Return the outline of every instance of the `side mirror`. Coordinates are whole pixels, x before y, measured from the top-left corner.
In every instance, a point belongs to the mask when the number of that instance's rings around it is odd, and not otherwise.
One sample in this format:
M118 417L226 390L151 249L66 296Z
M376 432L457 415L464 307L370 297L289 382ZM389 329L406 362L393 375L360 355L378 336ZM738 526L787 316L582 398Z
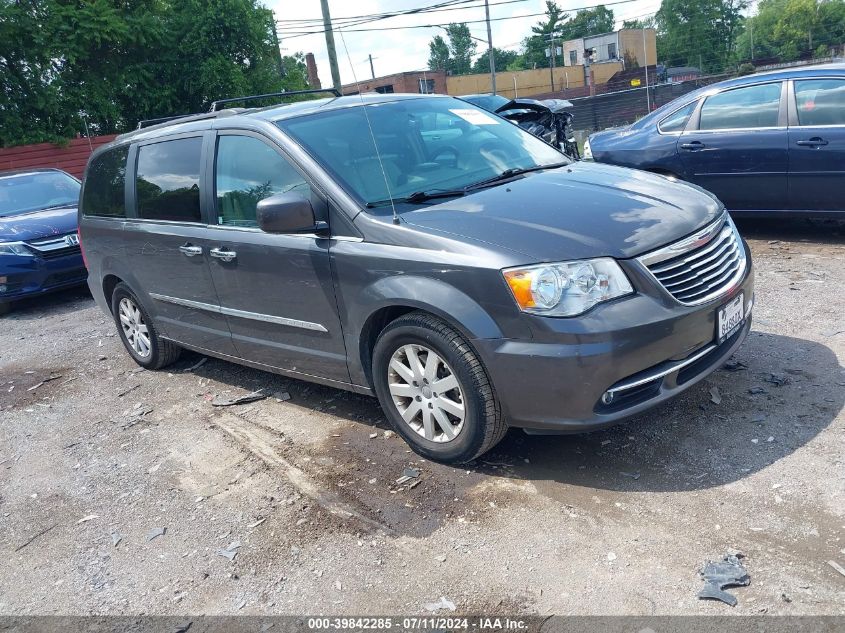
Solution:
M297 193L283 193L271 196L258 202L257 206L256 217L259 228L263 231L269 233L308 233L325 231L328 227L326 223L316 221L313 209L310 200Z

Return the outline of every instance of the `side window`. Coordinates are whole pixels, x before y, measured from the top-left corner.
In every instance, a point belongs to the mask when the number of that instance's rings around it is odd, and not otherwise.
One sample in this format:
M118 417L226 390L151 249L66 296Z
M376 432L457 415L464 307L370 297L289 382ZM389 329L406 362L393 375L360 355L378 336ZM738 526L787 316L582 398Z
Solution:
M218 138L215 177L216 182L217 220L218 225L256 227L256 209L259 201L275 194L289 192L298 192L306 198L310 197L310 187L300 174L289 162L270 146L255 137L223 135Z
M803 126L845 125L845 79L817 79L813 80L795 81L795 92L799 124Z
M698 102L693 100L693 102L679 109L666 117L659 122L658 127L660 132L664 133L683 132L690 117Z
M108 151L97 157L88 168L82 202L83 214L89 216L122 217L126 216L124 191L127 159L128 155L128 146L121 146Z
M725 91L707 98L701 110L699 130L716 130L723 129L777 127L781 90L781 82L759 85Z
M139 147L137 163L136 188L138 217L148 219L193 222L201 222L199 177L201 158L202 138L197 137L167 141Z

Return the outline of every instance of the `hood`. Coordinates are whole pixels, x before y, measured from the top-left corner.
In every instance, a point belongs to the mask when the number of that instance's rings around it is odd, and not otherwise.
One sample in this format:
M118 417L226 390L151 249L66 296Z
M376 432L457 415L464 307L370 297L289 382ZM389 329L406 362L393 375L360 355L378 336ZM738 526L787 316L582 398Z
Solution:
M497 108L495 112L500 114L512 110L528 110L540 113L545 113L552 112L557 113L572 107L571 101L560 99L537 100L529 99L514 99Z
M443 203L402 213L403 220L412 225L478 240L524 254L528 259L525 263L605 256L623 259L636 256L682 238L718 217L723 208L715 198L698 188L649 173L601 164L579 162L553 170L531 173L522 178Z
M27 241L49 236L66 234L76 231L78 223L76 206L72 206L11 216L0 216L0 241Z

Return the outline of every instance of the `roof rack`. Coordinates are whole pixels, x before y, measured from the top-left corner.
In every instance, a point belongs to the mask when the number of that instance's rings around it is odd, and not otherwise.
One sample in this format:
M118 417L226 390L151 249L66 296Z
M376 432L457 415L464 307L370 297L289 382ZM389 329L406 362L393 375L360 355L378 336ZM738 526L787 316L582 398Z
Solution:
M199 113L195 114L190 114L172 115L172 116L156 118L152 119L140 120L137 125L136 129L138 130L154 125L167 122L186 117L197 116Z
M130 131L117 136L115 140L119 141L133 137L143 131L148 131L154 129L167 127L174 124L220 118L234 115L243 112L244 108L232 108L213 112L201 113L197 114L179 115L141 121L136 129Z
M329 88L327 89L313 89L293 91L287 91L257 95L246 96L217 100L212 103L209 112L215 112L219 105L236 102L256 100L270 97L293 96L299 95L329 93L337 97L343 96L336 88Z

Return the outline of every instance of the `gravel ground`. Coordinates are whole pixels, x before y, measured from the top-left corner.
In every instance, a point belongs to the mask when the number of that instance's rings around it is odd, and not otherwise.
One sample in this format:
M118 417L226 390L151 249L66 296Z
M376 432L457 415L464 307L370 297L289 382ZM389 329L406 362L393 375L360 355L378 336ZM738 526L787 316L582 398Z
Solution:
M845 603L845 578L828 561L845 566L845 369L845 227L830 222L748 222L740 227L750 241L758 270L754 328L730 372L725 368L669 404L614 429L581 436L531 437L513 430L498 448L467 468L452 468L420 460L388 428L375 400L232 365L190 354L164 372L140 371L123 350L112 324L82 289L26 303L0 321L0 614L308 614L427 613L426 605L446 596L460 612L524 614L841 614ZM739 606L696 600L703 562L736 550L744 554L752 585L734 590ZM272 397L237 407L213 408L210 399L240 395L261 388ZM409 465L421 470L418 478L400 485L395 481Z

